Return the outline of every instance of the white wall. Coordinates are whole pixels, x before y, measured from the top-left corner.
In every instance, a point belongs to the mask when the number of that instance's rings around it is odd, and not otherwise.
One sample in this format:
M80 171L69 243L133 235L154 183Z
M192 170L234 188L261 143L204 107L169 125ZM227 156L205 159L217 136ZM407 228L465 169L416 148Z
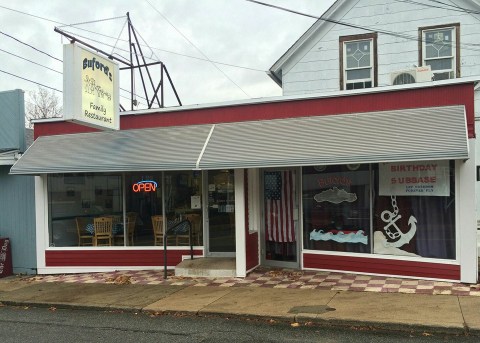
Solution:
M333 19L364 27L369 27L378 32L378 86L385 86L390 84L390 75L392 71L411 68L418 63L418 27L456 23L460 23L461 63L461 77L480 75L479 67L480 63L480 46L476 46L480 40L480 16L462 12L440 8L427 7L393 0L370 0L366 1L346 0ZM339 37L343 36L368 33L369 31L328 23L323 28L312 41L306 43L283 68L283 95L296 95L339 90ZM402 38L385 34L379 31L390 31L408 35L411 39ZM470 1L450 1L462 7L469 7ZM350 9L351 3L355 6Z

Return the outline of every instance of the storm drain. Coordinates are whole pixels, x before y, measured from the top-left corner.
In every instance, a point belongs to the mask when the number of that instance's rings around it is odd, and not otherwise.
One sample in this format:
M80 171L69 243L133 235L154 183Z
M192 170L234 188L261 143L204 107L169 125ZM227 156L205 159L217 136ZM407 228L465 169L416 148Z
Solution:
M298 314L302 313L317 314L321 314L337 310L334 308L332 308L326 305L315 305L313 306L297 306L293 307L288 311L289 313Z

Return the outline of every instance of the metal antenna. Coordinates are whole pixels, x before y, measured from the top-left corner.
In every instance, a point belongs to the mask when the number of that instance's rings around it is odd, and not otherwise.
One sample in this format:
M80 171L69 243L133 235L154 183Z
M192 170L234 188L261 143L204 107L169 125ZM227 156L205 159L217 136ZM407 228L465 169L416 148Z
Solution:
M159 108L165 107L164 96L165 75L179 105L182 106L182 104L169 73L164 63L159 61L147 63L137 36L137 33L130 19L129 13L127 11L129 50L130 53L129 60L113 56L113 52L110 54L63 31L56 27L53 30L70 39L71 43L76 42L104 55L108 58L117 61L126 67L118 68L121 70L130 70L131 106L132 111L137 104L135 97L135 75L137 70L140 77L144 94L147 101L148 110L152 108L155 101ZM160 79L156 86L149 68L156 65L160 65ZM124 106L120 106L120 111L125 111ZM147 88L147 80L149 88ZM134 41L132 43L132 37Z

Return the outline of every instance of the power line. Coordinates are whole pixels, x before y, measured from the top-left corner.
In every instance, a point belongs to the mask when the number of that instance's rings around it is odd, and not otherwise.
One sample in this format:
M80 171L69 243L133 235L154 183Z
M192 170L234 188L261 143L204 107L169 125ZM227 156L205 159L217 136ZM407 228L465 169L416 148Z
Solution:
M218 70L229 80L248 97L251 98L251 96L247 93L232 79L214 63L192 42L178 29L155 7L151 4L149 0L145 0L166 22L170 25L191 45L205 58Z
M26 81L29 82L42 86L46 88L48 88L58 92L63 93L63 91L57 89L43 84L26 78L10 73L3 70L0 70L0 72L2 72L4 73L12 76Z
M218 65L222 65L230 67L248 70L252 71L265 73L267 71L260 69L243 66L221 62L199 57L180 53L176 52L155 47L148 47L151 49L175 55L198 60L203 61L212 62ZM22 11L17 10L0 5L0 9L1 8L8 10L21 14L50 22L64 26L72 26L76 24L68 25L54 20L39 16L35 15ZM128 43L128 40L120 39L101 33L85 29L79 27L75 27L75 29L82 30L86 32L93 33L97 35L112 39L116 39L120 41ZM122 18L122 17L111 18L113 19ZM103 44L107 45L109 44L101 43ZM83 36L78 35L79 37ZM112 47L112 45L109 46Z
M54 59L58 61L63 62L63 61L45 52L38 49L33 46L22 41L12 36L1 31L0 30L0 34L4 35L16 41L33 49Z
M370 27L358 25L340 21L312 15L292 10L282 7L254 0L244 0L246 1L288 12L328 22L343 26L354 28L370 32L375 32L400 38L413 41L421 42L423 40L418 38L418 36L414 36L402 33L391 31L378 29ZM474 47L479 47L480 44L476 43L461 43L457 46L461 46L463 49L473 51L480 51L479 49L471 48L467 48L471 46ZM399 1L410 1L408 0L396 0Z
M8 54L21 59L27 61L31 63L42 67L48 69L57 73L62 74L62 72L56 70L49 67L36 62L23 57L17 55L8 51L1 49L0 50L1 51Z

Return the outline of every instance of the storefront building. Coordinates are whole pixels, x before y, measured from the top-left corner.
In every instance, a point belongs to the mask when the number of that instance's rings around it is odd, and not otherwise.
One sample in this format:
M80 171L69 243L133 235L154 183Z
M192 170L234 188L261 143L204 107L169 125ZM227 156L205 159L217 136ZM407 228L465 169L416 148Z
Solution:
M172 268L190 255L190 243L195 257L236 257L236 276L241 277L260 265L288 267L304 270L325 270L469 282L476 282L478 276L475 211L475 157L474 98L476 80L465 78L443 81L366 89L350 92L268 98L244 102L130 112L121 115L119 131L101 131L65 121L42 121L35 124L35 143L11 169L10 174L35 175L38 273L64 273L134 269L163 269L164 253L162 232L185 218L192 226L192 241L184 231L168 236L167 267ZM111 237L97 239L94 234L98 217L109 218L113 226Z

